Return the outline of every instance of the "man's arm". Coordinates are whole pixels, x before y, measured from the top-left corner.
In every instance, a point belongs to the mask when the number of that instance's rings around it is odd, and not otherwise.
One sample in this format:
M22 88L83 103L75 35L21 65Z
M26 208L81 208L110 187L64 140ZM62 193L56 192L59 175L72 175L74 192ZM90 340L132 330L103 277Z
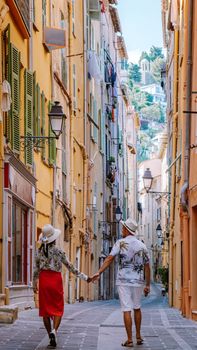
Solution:
M150 291L150 265L148 262L147 265L146 263L144 267L145 269L145 277L146 285L144 289L145 296L146 294L147 296Z
M98 271L98 272L93 275L92 277L92 281L94 281L98 279L99 279L100 274L104 272L110 265L114 259L115 257L116 256L109 255L104 261L102 265Z

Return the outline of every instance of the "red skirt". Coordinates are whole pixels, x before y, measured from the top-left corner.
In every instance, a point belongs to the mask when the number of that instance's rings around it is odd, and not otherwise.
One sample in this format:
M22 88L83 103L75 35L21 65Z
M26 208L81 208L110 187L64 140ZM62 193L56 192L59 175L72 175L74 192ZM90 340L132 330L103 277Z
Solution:
M64 311L64 302L63 285L61 272L57 272L50 270L42 270L39 275L39 316L46 317L58 316L62 316Z

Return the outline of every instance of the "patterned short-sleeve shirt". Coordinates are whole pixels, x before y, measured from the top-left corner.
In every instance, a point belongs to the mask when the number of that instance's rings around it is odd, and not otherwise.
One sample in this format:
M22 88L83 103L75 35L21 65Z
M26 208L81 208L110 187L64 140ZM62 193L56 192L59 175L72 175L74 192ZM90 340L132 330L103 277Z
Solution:
M114 245L110 254L110 255L114 256L118 256L119 261L117 277L116 281L116 285L139 286L144 284L144 265L149 263L149 255L145 244L138 240L135 236L130 235L126 237L118 240Z
M49 246L48 251L48 257L44 256L43 250L38 249L35 255L34 271L33 276L33 285L35 285L36 280L39 276L40 271L43 270L50 270L58 272L62 272L62 264L64 264L68 270L77 276L77 277L87 281L88 277L87 275L79 271L68 259L65 253L54 245L55 246Z

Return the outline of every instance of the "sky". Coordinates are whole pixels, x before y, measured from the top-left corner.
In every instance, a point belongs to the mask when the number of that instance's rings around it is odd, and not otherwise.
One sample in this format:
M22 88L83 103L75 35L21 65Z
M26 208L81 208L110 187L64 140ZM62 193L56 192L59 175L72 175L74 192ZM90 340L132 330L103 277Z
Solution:
M129 60L134 63L138 63L139 58L142 51L148 51L152 45L161 47L163 46L162 37L161 10L161 0L118 0L118 9L121 22L122 30L125 40L129 56Z

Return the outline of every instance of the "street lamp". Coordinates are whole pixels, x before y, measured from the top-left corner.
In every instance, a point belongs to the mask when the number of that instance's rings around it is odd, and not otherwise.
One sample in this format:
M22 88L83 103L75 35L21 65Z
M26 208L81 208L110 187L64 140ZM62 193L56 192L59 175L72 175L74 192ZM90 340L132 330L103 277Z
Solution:
M147 193L148 193L152 185L153 178L151 173L150 168L147 168L144 173L143 177L144 187Z
M115 209L116 221L119 223L122 218L122 212L119 205L118 207L117 205L116 211Z
M156 230L157 236L158 238L162 238L162 229L160 224L158 224Z
M32 149L44 148L43 147L43 142L46 140L49 144L51 140L58 139L62 133L63 127L63 122L64 118L66 118L65 114L63 112L62 107L58 101L55 101L51 108L50 113L49 111L48 115L52 133L53 132L54 136L29 136L31 135L25 136L21 136L21 144L23 145L24 149L28 147Z
M63 119L65 116L63 112L62 107L58 101L55 101L51 108L51 110L48 114L51 127L51 129L54 134L57 140L59 138L60 134L62 134L63 123Z
M152 186L153 178L152 174L150 170L150 168L147 168L144 173L143 177L142 178L144 183L144 187L146 191L146 193L149 193L163 195L169 195L172 193L168 192L154 191L150 191L150 190Z

